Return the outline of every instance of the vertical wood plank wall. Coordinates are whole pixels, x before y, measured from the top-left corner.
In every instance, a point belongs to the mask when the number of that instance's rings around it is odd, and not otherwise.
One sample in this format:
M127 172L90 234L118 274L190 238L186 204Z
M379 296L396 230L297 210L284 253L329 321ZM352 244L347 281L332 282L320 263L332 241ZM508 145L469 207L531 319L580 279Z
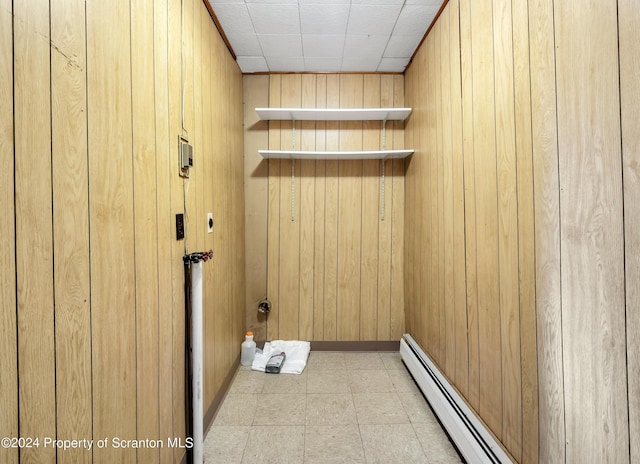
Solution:
M252 329L259 339L300 339L320 341L398 340L404 330L403 276L404 210L404 166L402 160L385 160L384 221L381 216L381 161L263 160L251 151L259 149L338 150L368 150L381 148L381 122L297 121L293 132L291 121L271 121L268 127L258 122L253 113L256 107L404 107L404 77L400 75L328 74L276 74L268 76L245 76L245 111L249 121L245 130L247 221L251 226L246 228L248 286L247 291L247 329ZM386 128L386 145L388 149L404 148L404 122L388 122ZM257 302L267 296L273 305L267 320L257 314Z
M640 458L639 346L636 334L640 325L638 263L640 155L638 63L640 7L632 1L592 5L578 11L566 0L450 0L406 72L406 105L415 108L405 130L406 144L417 151L406 163L405 284L407 327L517 462L635 462ZM462 310L456 305L460 298L466 305ZM457 247L465 249L456 259Z
M219 35L203 2L196 0L135 0L111 3L57 0L14 3L2 0L0 11L0 153L4 165L0 179L1 282L0 340L0 436L40 438L41 447L26 449L0 449L0 462L180 462L185 448L169 448L167 438L185 438L185 307L183 253L213 248L215 258L204 266L205 409L209 407L237 361L244 322L244 205L242 143L242 75ZM118 449L109 442L105 448L63 450L41 446L45 437L64 439L162 439L164 447L153 449ZM178 137L186 134L194 148L194 165L187 183L178 176ZM175 214L186 213L186 240L176 241ZM210 211L215 217L214 234L206 233L206 215Z

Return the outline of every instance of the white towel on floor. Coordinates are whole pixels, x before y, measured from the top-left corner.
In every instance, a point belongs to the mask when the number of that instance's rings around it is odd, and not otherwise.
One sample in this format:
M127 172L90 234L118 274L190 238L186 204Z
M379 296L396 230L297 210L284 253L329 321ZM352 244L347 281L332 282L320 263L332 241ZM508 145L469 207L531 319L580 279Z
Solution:
M263 349L262 353L257 352L252 366L252 370L265 372L265 367L271 356L285 351L286 356L284 364L282 365L280 373L301 374L305 368L310 350L310 342L304 341L291 341L275 340L277 341L266 342Z

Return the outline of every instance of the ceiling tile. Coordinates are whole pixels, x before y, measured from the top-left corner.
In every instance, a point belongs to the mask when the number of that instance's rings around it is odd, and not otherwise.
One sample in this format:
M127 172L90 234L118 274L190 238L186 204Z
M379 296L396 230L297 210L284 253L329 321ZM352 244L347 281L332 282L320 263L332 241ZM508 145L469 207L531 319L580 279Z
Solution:
M254 3L247 4L255 30L259 34L300 34L300 29L299 14L297 5L274 4Z
M305 66L305 71L312 72L335 72L341 69L341 57L335 58L311 57L305 56L304 60Z
M304 71L304 61L302 56L294 57L287 57L283 56L271 57L267 56L266 58L270 72L275 72L302 71Z
M383 55L385 57L411 57L422 38L422 35L407 36L403 35L392 35L387 45Z
M402 5L406 2L403 0L352 0L351 3L353 5Z
M302 56L302 44L300 35L290 34L260 34L258 36L264 56L290 55Z
M239 4L237 3L243 4L246 2L243 0L209 0L210 4L213 6L224 3L234 3Z
M431 23L439 8L438 6L405 5L400 14L394 29L394 34L411 35L423 35Z
M257 34L240 34L236 33L229 39L232 43L233 50L237 56L243 55L246 56L258 56L263 54L258 38Z
M443 2L442 0L406 0L404 5L410 5L414 4L421 5L432 5L438 6L438 10L440 8Z
M297 5L298 1L296 0L245 0L247 4L251 3L272 4L292 4Z
M382 56L389 39L389 35L348 35L345 40L344 53L344 58L375 58L379 60Z
M324 5L311 4L300 6L300 15L302 34L343 34L346 32L349 9L349 5Z
M378 72L403 72L405 69L409 61L409 58L382 58L379 65L377 69Z
M318 35L310 34L308 35L303 35L302 39L304 55L309 57L336 58L340 58L343 52L345 37L342 35Z
M225 32L228 37L237 33L254 33L253 26L246 4L235 4L225 3L223 4L217 4L214 11Z
M348 58L350 59L343 58L341 67L341 71L346 72L365 72L378 69L377 68L380 60L373 58Z
M242 72L246 73L257 72L268 72L269 70L265 58L262 56L237 56L237 63L242 71Z
M395 24L396 20L401 9L401 5L381 5L377 6L363 5L352 5L350 11L347 33L360 35L377 34L382 35L391 33Z
M349 5L351 4L351 0L300 0L297 2L301 5L317 4L320 5Z

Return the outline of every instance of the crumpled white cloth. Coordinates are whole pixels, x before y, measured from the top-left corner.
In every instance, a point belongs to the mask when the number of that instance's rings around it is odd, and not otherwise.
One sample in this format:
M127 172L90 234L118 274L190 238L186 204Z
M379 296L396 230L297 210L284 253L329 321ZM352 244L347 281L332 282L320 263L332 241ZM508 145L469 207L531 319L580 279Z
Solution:
M293 341L277 340L265 343L262 353L256 352L252 366L252 370L260 371L264 372L267 363L272 355L285 352L286 356L284 364L282 365L280 373L297 374L301 374L305 368L310 351L310 342L293 340Z

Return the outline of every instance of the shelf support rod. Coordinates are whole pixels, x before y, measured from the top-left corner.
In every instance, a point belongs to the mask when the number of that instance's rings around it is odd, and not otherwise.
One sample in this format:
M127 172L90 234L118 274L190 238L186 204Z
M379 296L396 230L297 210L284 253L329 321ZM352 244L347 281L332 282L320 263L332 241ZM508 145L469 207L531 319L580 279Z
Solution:
M386 159L382 157L381 162L381 170L380 199L381 203L380 207L381 215L381 221L385 221L385 163ZM382 151L386 150L386 118L382 122Z

